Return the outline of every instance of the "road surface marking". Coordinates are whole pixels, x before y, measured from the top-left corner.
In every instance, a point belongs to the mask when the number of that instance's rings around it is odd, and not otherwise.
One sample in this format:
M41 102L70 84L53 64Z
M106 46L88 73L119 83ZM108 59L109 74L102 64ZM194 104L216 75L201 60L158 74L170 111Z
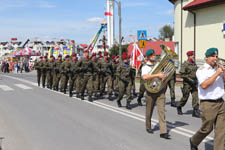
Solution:
M95 102L90 102L85 100L84 102L109 110L123 115L140 121L145 122L145 116L138 114L119 108L109 105L100 102L94 101ZM189 137L191 137L196 133L192 131L181 127L177 127L173 125L167 123L167 127L171 129L171 131L184 136ZM27 83L31 85L39 87L36 85L38 84L31 81L26 80L15 77L3 75L4 76L13 79L21 81ZM207 144L213 145L213 142L209 140L213 140L213 138L209 136L205 138L206 139L202 141L205 143L209 143ZM152 119L152 124L155 125L159 122L158 121L154 119ZM57 94L65 95L63 93L47 89L48 90L52 92L59 93ZM79 100L78 98L74 97L72 98Z
M15 90L6 85L0 85L0 88L4 91L12 91Z
M16 86L23 89L27 90L28 89L32 89L32 88L27 86L23 84L13 84Z

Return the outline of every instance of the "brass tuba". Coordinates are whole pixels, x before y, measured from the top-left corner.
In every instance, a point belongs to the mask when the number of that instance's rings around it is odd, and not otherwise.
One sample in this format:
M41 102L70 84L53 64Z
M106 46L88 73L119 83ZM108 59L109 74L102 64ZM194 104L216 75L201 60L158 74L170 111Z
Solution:
M155 64L150 73L151 74L156 74L161 72L162 73L166 74L167 77L163 80L159 79L160 78L155 78L151 80L146 80L144 83L146 90L150 92L151 93L157 93L167 85L167 83L174 73L176 69L174 65L173 59L178 59L178 58L177 54L168 47L164 45L160 45L162 52L160 57L160 61Z

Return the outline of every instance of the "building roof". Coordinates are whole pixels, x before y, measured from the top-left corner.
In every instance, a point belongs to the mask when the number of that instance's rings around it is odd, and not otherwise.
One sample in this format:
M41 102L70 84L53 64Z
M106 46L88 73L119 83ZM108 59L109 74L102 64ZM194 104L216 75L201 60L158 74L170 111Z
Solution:
M170 41L169 42L163 41L147 41L146 44L146 46L143 50L143 55L145 55L145 52L149 49L154 49L156 54L156 55L160 55L162 51L161 47L160 46L161 44L165 45L169 47L170 47L173 51L175 46L174 42ZM127 51L128 49L128 55L131 55L133 48L133 43L132 43L128 46ZM138 45L138 42L137 43Z
M189 3L185 6L182 8L185 10L194 10L203 8L208 7L214 6L217 5L224 3L225 3L225 0L195 0ZM173 0L169 0L171 1Z
M175 0L169 0L170 2L174 4Z

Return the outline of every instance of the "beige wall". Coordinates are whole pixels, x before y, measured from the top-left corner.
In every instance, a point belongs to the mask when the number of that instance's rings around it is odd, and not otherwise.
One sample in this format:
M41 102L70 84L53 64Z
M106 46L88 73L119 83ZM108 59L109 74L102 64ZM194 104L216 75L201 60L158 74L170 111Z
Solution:
M219 49L219 57L224 58L225 58L225 40L224 35L222 31L223 25L224 22L225 24L225 4L221 4L223 5L219 5L201 9L195 11L196 15L196 58L202 60L204 60L204 54L206 50L207 49L211 47L215 47ZM192 13L188 11L183 11L183 33L182 58L182 62L186 60L187 59L186 52L190 50L194 50L194 17ZM177 0L175 3L174 12L175 12L174 17L175 24L174 22L175 31L174 33L175 39L174 37L175 42L179 42L179 61L181 61L181 0ZM194 0L183 0L183 7L189 3Z

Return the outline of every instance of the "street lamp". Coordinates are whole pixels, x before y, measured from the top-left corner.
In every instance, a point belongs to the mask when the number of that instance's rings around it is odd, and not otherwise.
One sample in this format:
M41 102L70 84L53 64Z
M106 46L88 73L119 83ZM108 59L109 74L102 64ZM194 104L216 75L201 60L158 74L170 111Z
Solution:
M122 38L121 23L122 19L121 18L121 2L120 1L112 0L110 1L116 2L118 6L118 10L119 24L119 56L121 62L122 60Z

